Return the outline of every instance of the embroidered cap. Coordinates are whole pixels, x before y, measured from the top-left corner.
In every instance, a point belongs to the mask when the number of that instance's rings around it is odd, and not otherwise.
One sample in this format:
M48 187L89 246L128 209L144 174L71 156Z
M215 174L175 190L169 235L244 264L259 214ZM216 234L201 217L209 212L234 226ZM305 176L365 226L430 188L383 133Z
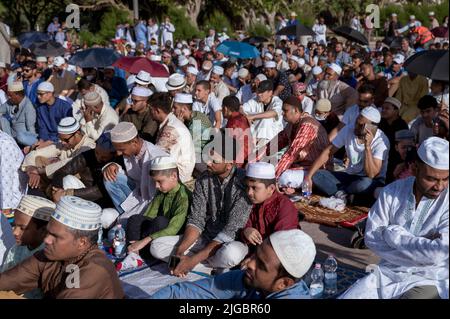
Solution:
M430 137L423 141L418 150L418 156L424 163L433 168L441 170L449 170L449 142L441 138L437 137Z
M26 215L40 220L49 221L56 207L55 203L45 198L31 195L26 195L22 197L22 198L16 210L21 212Z
M63 196L56 206L56 210L52 213L52 218L61 223L71 228L81 230L98 230L101 226L101 220L102 210L100 206L93 202L89 201L73 196Z

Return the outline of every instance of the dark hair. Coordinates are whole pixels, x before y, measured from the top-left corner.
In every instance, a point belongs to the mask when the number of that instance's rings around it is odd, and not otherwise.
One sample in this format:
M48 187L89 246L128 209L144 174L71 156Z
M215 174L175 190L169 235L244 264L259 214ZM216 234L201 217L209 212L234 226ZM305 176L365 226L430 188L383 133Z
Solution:
M227 61L223 63L222 63L221 67L222 66L224 70L231 69L229 68L235 67L235 64L230 61Z
M48 225L48 221L42 220L43 219L33 218L35 217L31 218L31 221L36 225L36 229L38 229L38 230L43 228L47 226Z
M275 185L276 183L276 179L265 179L250 177L246 177L246 180L249 181L255 182L257 183L261 183L265 185L265 187L267 187L271 185Z
M23 65L23 67L29 67L29 68L34 70L35 69L37 68L36 63L37 62L33 61L29 60L30 61L25 61Z
M302 106L300 101L296 96L292 95L285 99L285 100L283 104L289 105L295 108L301 112L302 112Z
M375 89L372 85L368 84L364 84L358 89L358 93L361 94L369 93L373 96L375 93Z
M67 227L67 229L72 235L73 233L74 238L77 239L84 237L86 237L91 244L95 244L97 242L98 238L98 230L84 230L74 229L70 227Z
M419 99L417 107L421 110L423 110L427 109L431 107L436 109L437 108L439 107L437 101L433 96L429 95L425 95Z
M209 91L211 90L211 86L209 81L203 80L196 82L196 86L197 86L201 85L204 89Z
M240 108L240 104L239 99L235 96L230 95L228 96L227 96L223 99L222 106L227 107L230 111L234 112L238 112Z
M274 90L274 86L272 81L269 79L261 82L260 83L258 86L257 91L258 93L262 93L268 91L272 91Z
M175 173L178 179L179 174L178 173L178 168L169 168L171 169L159 170L151 170L150 168L149 174L151 177L160 176L164 176L169 177L173 174Z
M172 109L171 104L171 98L169 93L165 92L157 92L150 97L149 102L148 102L151 107L156 108L163 111L164 113L168 114L170 113Z
M83 90L87 90L95 84L85 79L80 79L77 85L79 91Z

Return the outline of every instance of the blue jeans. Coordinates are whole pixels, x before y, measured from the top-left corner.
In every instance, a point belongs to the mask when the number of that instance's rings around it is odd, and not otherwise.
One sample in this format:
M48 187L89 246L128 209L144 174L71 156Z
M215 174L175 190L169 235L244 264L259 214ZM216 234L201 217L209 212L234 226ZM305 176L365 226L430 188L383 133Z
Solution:
M120 205L122 204L132 191L135 187L135 183L125 175L121 173L118 173L114 182L104 180L104 185L109 195L110 196L115 207L120 214L124 213L124 211Z
M348 194L372 194L376 187L384 186L383 179L379 178L372 179L366 176L351 175L344 172L333 172L326 170L318 170L312 179L314 186L320 191L324 193L328 196L331 196L340 190L344 191Z

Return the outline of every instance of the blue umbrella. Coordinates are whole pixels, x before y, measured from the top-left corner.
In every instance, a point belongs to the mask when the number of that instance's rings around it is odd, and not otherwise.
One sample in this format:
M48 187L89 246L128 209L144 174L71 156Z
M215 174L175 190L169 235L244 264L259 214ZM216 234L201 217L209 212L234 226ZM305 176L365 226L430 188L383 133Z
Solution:
M22 47L27 48L29 48L33 43L50 41L51 37L46 33L42 32L27 32L23 33L18 36L18 40Z
M92 48L86 50L80 51L74 54L70 60L69 59L69 64L75 65L84 68L104 68L112 65L115 61L121 57L119 53L112 49L104 48Z
M246 59L258 57L260 53L256 47L244 42L232 41L224 41L217 47L217 51L218 51L228 56L242 59Z

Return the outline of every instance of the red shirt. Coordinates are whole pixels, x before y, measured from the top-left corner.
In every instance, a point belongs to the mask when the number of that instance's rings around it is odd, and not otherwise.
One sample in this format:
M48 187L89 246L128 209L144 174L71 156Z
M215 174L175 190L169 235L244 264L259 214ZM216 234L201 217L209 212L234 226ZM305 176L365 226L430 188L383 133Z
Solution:
M249 218L244 228L252 227L258 230L262 236L263 240L270 236L272 233L283 230L299 229L298 211L288 197L275 191L273 195L262 204L253 205ZM242 231L241 236L243 242L248 243L244 237Z
M233 112L230 118L228 118L226 129L241 129L232 132L231 136L235 138L238 143L239 147L237 154L237 158L236 165L241 168L247 161L249 153L251 149L251 140L252 142L250 128L247 118L239 112Z

